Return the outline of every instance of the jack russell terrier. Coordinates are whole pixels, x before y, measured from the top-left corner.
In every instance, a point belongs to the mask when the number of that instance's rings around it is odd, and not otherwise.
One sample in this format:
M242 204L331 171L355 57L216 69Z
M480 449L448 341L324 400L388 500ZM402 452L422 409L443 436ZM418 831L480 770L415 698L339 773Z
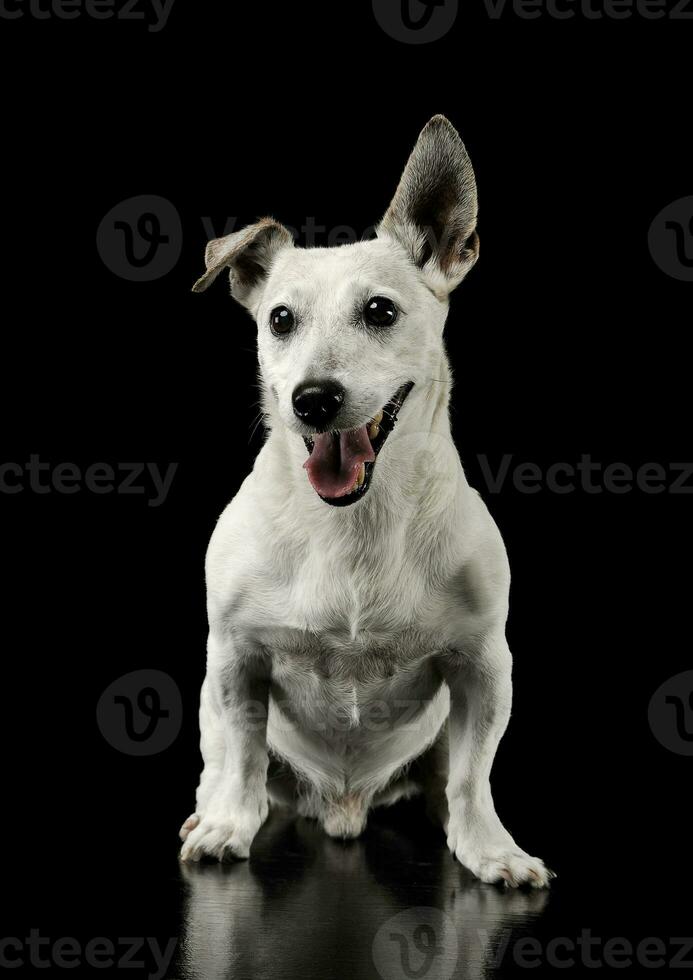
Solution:
M200 293L228 269L232 295L257 321L259 364L267 438L253 469L215 527L207 555L209 642L200 709L202 771L194 812L181 829L183 861L246 858L273 800L319 822L330 837L351 838L363 832L369 809L422 792L430 813L445 827L449 848L461 863L484 882L545 887L554 874L517 845L496 814L490 787L491 766L511 711L511 656L505 637L510 575L502 538L480 497L468 484L449 430L451 374L443 338L450 297L478 258L477 195L473 167L459 135L446 118L432 118L421 133L375 239L332 248L297 249L287 229L270 218L207 245L206 272L193 289Z

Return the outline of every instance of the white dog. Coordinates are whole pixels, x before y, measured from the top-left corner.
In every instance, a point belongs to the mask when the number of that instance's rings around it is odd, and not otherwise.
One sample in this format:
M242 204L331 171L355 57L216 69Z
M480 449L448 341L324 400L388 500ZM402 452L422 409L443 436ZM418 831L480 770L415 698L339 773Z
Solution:
M452 379L442 337L451 293L478 259L477 198L473 168L456 130L440 115L424 128L375 240L328 249L297 249L287 229L270 219L207 245L206 273L194 287L201 292L229 268L232 294L256 319L264 410L269 434L251 473L218 522L207 555L209 642L200 713L203 767L195 812L182 827L182 860L244 858L268 814L268 797L317 819L330 836L355 837L363 830L369 809L421 791L446 829L449 848L482 881L545 887L553 873L518 847L496 814L489 785L492 762L511 710L511 656L504 636L510 576L502 539L479 495L469 487L450 435L448 409Z

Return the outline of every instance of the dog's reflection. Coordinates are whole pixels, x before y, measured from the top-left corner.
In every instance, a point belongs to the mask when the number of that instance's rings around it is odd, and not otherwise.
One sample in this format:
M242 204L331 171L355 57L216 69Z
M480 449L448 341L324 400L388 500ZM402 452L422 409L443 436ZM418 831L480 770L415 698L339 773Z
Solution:
M185 921L177 975L194 980L247 980L315 978L322 980L442 980L487 977L502 958L513 930L540 914L547 900L547 891L504 892L478 882L455 862L437 834L397 827L384 812L375 814L362 838L342 845L327 837L315 823L280 810L274 811L255 843L250 861L233 865L180 865L186 886Z

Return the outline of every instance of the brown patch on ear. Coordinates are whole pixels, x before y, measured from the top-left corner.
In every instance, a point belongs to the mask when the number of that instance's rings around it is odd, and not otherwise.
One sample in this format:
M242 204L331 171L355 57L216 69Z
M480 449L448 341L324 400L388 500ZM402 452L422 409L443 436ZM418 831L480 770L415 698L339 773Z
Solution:
M193 285L193 292L203 292L212 284L223 270L227 268L231 270L232 293L241 301L243 296L265 276L273 258L278 250L293 244L293 239L289 231L282 225L271 218L264 218L252 226L222 238L210 241L206 248L205 255L206 273Z
M420 195L413 203L410 219L414 225L423 230L425 242L419 261L423 266L434 254L439 254L442 266L442 257L447 253L454 252L457 229L450 226L450 218L457 204L456 188L451 184L438 187L429 184L423 187Z
M478 259L480 242L476 229L461 246L453 242L450 247L443 251L440 257L440 264L443 271L446 275L454 276L460 273L466 274Z
M452 124L442 116L435 116L424 128L408 161L392 202L378 228L378 234L395 238L406 248L415 264L420 268L436 266L447 281L447 293L456 286L475 262L478 252L478 241L474 236L477 217L477 195L474 171L464 145Z
M263 276L263 268L248 255L241 253L238 257L234 264L234 270L236 278L241 285L250 286Z
M472 258L475 262L478 257L480 248L480 240L478 232L475 230L464 244L462 253L463 259L467 261Z

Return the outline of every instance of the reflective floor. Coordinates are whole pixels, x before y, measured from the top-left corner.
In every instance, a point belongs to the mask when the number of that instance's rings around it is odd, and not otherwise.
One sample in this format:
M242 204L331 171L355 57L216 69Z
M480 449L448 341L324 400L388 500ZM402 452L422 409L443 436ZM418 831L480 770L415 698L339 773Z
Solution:
M52 850L8 846L3 866L5 899L0 947L0 970L10 965L18 977L69 959L72 977L122 976L121 968L135 969L142 980L456 980L501 980L553 973L570 977L612 974L653 976L653 968L693 967L693 940L690 936L688 810L660 807L661 793L649 792L668 834L663 834L650 810L602 805L576 796L572 813L561 799L514 806L517 837L543 856L559 874L550 891L504 891L477 881L449 855L443 833L428 822L420 799L373 811L363 837L346 844L329 839L315 822L275 810L254 842L249 861L231 865L180 865L176 830L186 812L186 788L181 789L179 804L171 806L169 788L146 778L134 786L125 760L118 779L104 774L94 811L105 816L102 822L82 818L83 838L68 837L76 809L67 807ZM642 850L644 813L657 831L658 847ZM38 823L30 840L40 840Z
M329 839L315 823L275 811L257 840L250 861L233 865L180 866L185 888L183 931L176 976L205 980L315 977L330 980L429 978L482 978L501 969L514 937L523 934L541 915L551 897L549 891L507 892L478 883L451 858L441 835L422 820L398 819L397 809L375 813L363 838L343 844Z

